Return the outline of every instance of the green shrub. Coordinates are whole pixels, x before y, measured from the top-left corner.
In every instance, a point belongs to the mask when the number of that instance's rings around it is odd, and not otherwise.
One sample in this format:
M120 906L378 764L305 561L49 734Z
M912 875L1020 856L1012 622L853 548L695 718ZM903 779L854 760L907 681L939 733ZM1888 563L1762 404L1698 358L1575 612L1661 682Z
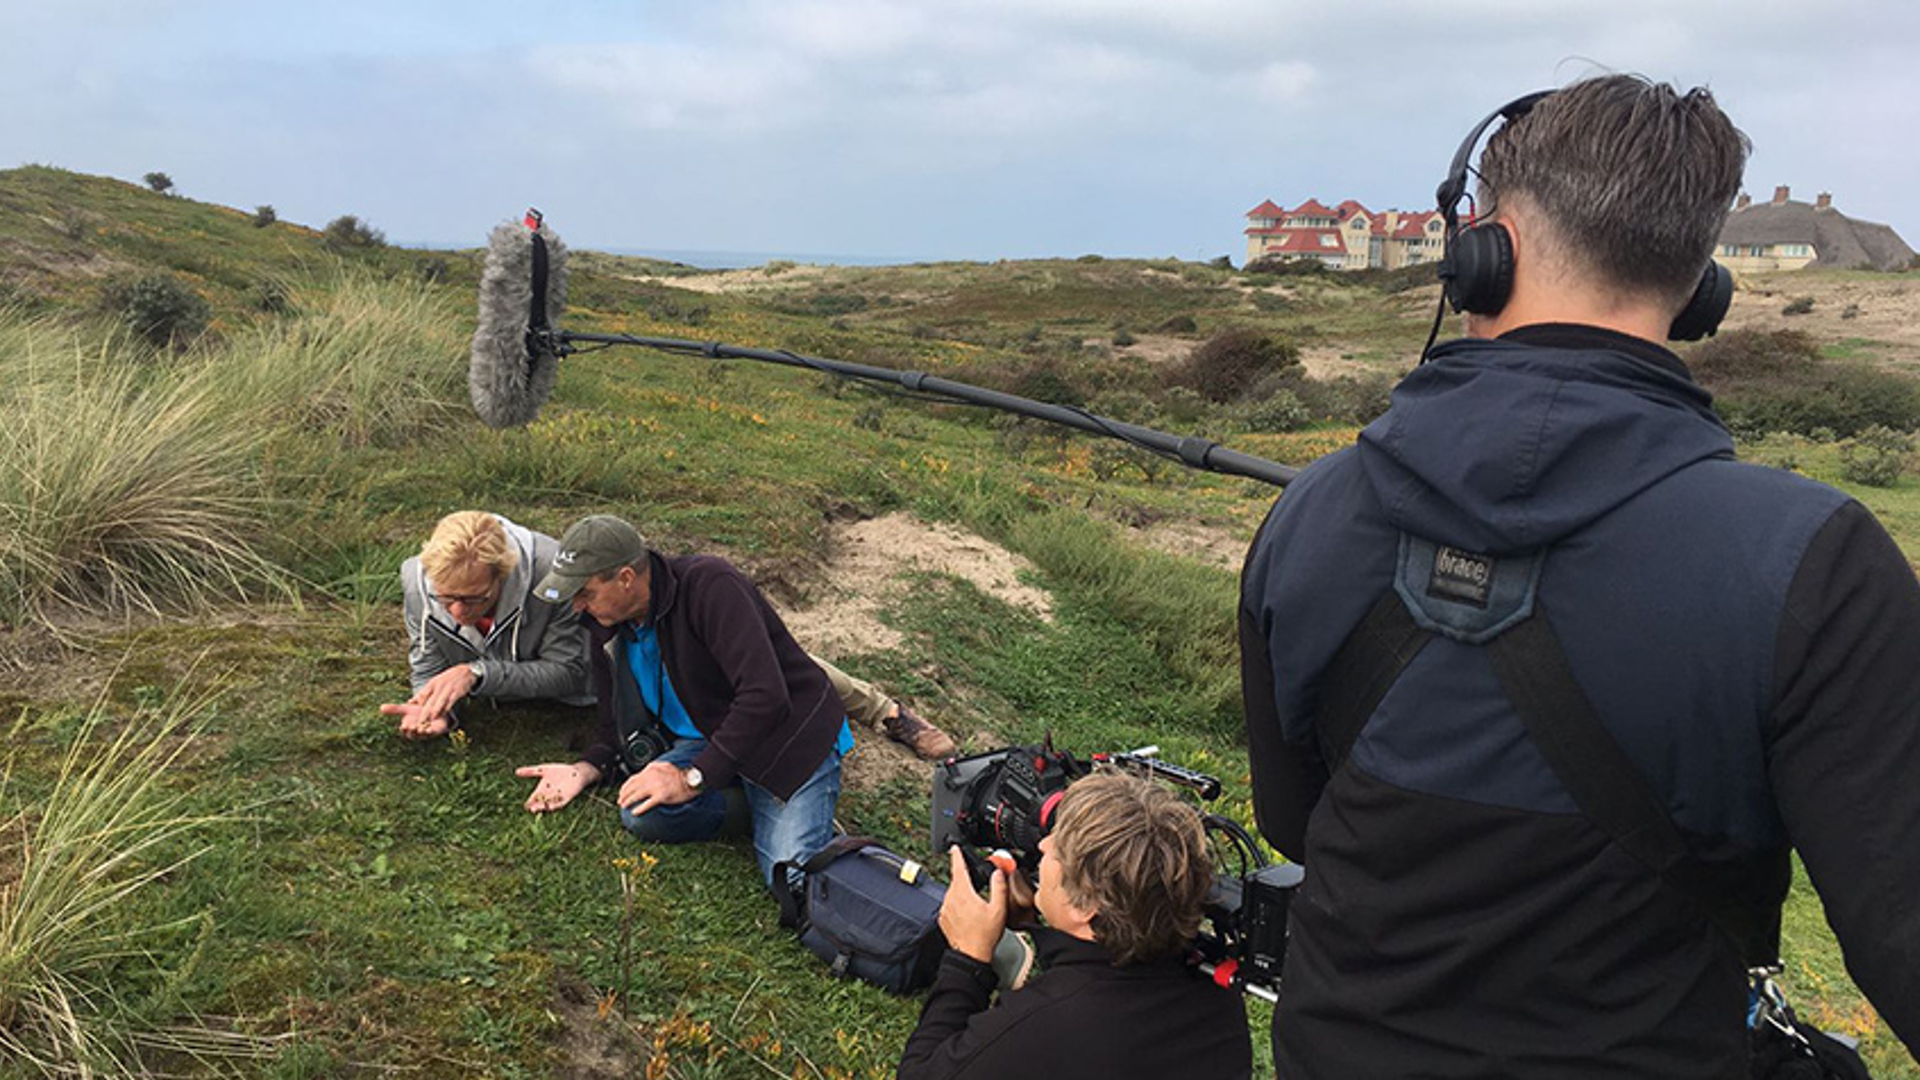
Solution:
M322 233L325 244L337 251L380 248L385 245L384 233L350 213L335 218L326 225Z
M1336 273L1318 258L1298 258L1274 256L1264 256L1247 262L1243 268L1243 274L1268 275L1280 277L1319 277Z
M286 281L276 277L266 277L255 282L249 290L248 297L249 303L254 309L264 313L277 315L289 313L293 310L291 291Z
M1813 309L1815 304L1814 298L1810 296L1804 296L1792 300L1781 308L1781 315L1792 316L1810 313Z
M1156 328L1161 333L1179 335L1189 335L1198 333L1198 324L1191 314L1180 314L1169 317Z
M1300 367L1299 352L1296 346L1250 329L1231 328L1218 333L1194 349L1185 362L1170 373L1170 382L1192 388L1208 399L1217 402L1227 402L1242 397L1261 379L1274 373Z
M1089 410L1099 415L1126 422L1151 427L1159 410L1147 393L1123 387L1113 387L1104 390L1093 396L1088 404Z
M1332 423L1362 425L1369 423L1386 411L1391 402L1391 392L1396 381L1393 377L1379 374L1360 376L1343 375L1329 379L1304 380L1296 391L1311 413L1318 419Z
M1718 410L1732 431L1749 436L1778 431L1812 436L1816 430L1829 429L1836 437L1851 437L1876 424L1901 432L1920 428L1920 385L1908 376L1852 361L1824 360L1811 337L1796 330L1766 331L1739 329L1726 331L1695 348L1687 359L1698 380L1714 393Z
M1240 410L1240 420L1250 432L1275 433L1298 430L1307 426L1313 419L1311 411L1296 393L1287 389L1280 389L1263 399L1250 402Z
M277 212L271 204L262 204L257 206L251 220L255 227L262 228L272 225L277 221Z
M1055 357L1048 356L1040 358L1017 372L1009 388L1011 393L1043 402L1083 407L1087 400L1087 394L1079 385L1064 363Z
M144 174L143 181L153 192L164 194L169 192L174 188L174 183L168 174L158 171L154 171Z
M1891 487L1909 467L1914 449L1913 437L1875 424L1841 445L1840 451L1842 476L1848 481L1872 487Z
M1136 344L1136 337L1124 327L1118 327L1114 332L1111 340L1113 345L1120 348L1125 348Z
M211 316L211 307L191 286L174 274L164 271L155 271L132 280L117 281L108 286L103 297L104 304L136 337L158 347L188 344L205 330Z

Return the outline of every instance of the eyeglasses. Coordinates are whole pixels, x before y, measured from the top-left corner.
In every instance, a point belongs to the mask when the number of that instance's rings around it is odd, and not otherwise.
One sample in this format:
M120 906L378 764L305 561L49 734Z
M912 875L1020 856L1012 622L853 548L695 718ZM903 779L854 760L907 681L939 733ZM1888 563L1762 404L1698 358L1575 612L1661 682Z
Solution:
M498 584L497 579L486 591L478 594L458 594L435 592L434 597L444 606L450 606L457 603L467 607L483 606L493 600Z

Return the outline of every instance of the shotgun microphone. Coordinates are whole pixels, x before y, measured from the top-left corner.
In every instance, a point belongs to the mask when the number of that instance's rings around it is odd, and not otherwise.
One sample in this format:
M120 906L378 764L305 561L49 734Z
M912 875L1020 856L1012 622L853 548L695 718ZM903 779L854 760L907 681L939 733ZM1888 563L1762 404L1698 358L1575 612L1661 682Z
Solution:
M1076 407L1050 404L953 381L926 373L800 355L786 350L745 348L717 342L562 330L557 326L566 301L565 247L544 224L538 210L529 210L523 223L503 223L491 232L480 283L478 323L472 346L469 379L473 405L481 421L494 428L526 425L535 420L553 390L560 357L614 345L637 346L673 355L752 360L802 368L869 383L897 385L918 399L994 408L1113 438L1195 468L1285 485L1299 472L1293 467L1240 453L1198 436L1181 437L1098 416Z
M495 429L532 423L553 390L560 352L555 331L566 301L566 247L544 223L539 210L529 209L522 223L504 222L490 233L479 289L477 328L472 343L469 376L471 401L480 420Z

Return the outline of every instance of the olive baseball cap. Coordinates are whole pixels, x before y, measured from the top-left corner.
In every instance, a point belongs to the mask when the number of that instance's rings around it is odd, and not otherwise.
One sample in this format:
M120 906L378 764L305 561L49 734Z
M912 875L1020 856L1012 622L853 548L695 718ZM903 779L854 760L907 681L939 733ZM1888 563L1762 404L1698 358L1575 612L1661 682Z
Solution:
M561 538L552 569L535 586L536 599L555 604L568 603L589 578L640 562L648 550L644 538L631 524L613 515L591 515L573 524Z

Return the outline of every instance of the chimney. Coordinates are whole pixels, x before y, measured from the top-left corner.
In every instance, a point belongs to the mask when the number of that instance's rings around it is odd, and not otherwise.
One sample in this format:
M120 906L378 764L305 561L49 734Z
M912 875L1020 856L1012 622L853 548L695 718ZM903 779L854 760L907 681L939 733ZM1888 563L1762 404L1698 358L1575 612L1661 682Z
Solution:
M1738 195L1734 208L1736 210L1742 210L1751 205L1751 196L1747 193L1743 192Z
M1822 192L1816 196L1815 208L1824 210L1831 208L1831 203L1832 197L1830 193Z
M1772 205L1783 205L1789 200L1789 187L1786 185L1780 185L1775 188L1774 194L1772 200Z

